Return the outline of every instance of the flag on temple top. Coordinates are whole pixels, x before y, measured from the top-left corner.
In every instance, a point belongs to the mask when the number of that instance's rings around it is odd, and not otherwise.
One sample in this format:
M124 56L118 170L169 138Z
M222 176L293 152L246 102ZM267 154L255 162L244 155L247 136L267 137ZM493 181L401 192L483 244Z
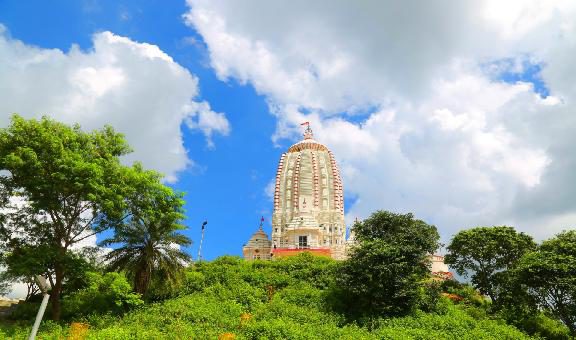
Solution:
M264 217L262 215L261 220L261 222L264 222Z
M305 125L309 126L310 123L307 121L308 122L304 122L300 124L301 126Z

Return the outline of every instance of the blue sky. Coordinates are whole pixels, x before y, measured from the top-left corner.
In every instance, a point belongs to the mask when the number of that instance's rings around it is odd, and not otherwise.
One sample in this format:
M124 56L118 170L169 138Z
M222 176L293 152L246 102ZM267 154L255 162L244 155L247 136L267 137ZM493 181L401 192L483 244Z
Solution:
M203 257L210 259L225 254L241 255L242 245L258 227L261 215L265 217L267 230L270 228L271 202L265 193L265 187L275 175L276 167L282 148L275 147L271 141L275 126L275 119L268 111L264 98L256 94L252 87L218 80L210 68L202 40L194 30L184 24L181 17L186 10L185 3L174 1L168 6L162 1L108 1L104 2L76 1L28 1L24 2L2 1L0 5L0 21L8 30L12 38L43 48L55 48L66 51L75 43L83 49L92 49L92 34L101 31L110 31L140 42L146 42L157 45L177 62L199 77L200 97L210 102L215 111L225 112L232 128L230 134L225 137L215 136L215 149L207 148L203 134L183 128L185 148L194 151L191 157L196 164L180 173L178 182L171 185L177 190L185 192L187 219L185 223L191 229L185 232L194 240L194 245L188 250L196 258L200 235L200 225L205 219L209 221L203 245ZM192 37L199 43L193 44L185 42ZM289 142L282 141L284 146L289 146Z
M135 149L134 158L168 175L173 187L186 193L189 236L196 242L188 251L196 257L202 221L209 220L202 252L208 260L224 254L240 255L242 245L257 228L262 215L269 232L272 203L266 193L282 151L300 138L300 122L311 121L317 139L331 147L340 165L344 182L347 223L379 209L411 213L437 226L445 243L456 231L478 225L512 225L542 240L576 223L576 191L564 183L572 183L576 158L569 151L575 141L571 106L576 98L576 72L570 67L576 44L576 7L571 1L555 0L542 3L536 0L503 4L495 0L461 1L439 5L413 5L391 1L355 2L319 0L312 6L306 1L219 1L215 0L161 1L0 1L0 90L0 125L5 126L12 111L31 118L46 113L61 120L93 128L110 123L125 134Z

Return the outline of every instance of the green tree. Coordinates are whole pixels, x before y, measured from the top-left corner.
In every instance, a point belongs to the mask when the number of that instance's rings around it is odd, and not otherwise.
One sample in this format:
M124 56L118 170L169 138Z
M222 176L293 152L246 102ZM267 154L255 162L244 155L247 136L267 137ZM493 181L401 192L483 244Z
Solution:
M184 218L182 195L173 191L172 189L160 183L160 175L151 171L140 171L133 186L147 190L144 196L138 189L129 199L129 208L132 212L129 221L122 228L117 228L113 237L102 241L103 246L121 244L121 246L111 251L107 256L112 270L125 270L134 280L135 292L145 295L149 287L153 275L157 274L168 281L173 282L178 279L181 270L190 259L189 255L182 251L180 247L190 245L192 240L178 232L187 228L179 222Z
M9 252L21 252L22 256L26 256L32 265L26 275L46 274L50 280L52 317L57 321L60 317L60 296L70 268L71 248L86 238L115 226L120 222L125 209L123 196L125 171L119 160L120 156L127 154L130 150L123 136L108 126L91 132L84 132L77 124L71 127L47 118L26 120L14 114L9 127L0 130L0 184L1 202L6 212L1 220L0 237Z
M520 282L528 289L528 293L534 297L541 307L549 311L569 328L572 335L576 337L576 230L562 232L551 239L543 242L536 251L526 254L520 261L516 270Z
M367 219L354 225L354 231L357 244L347 260L342 263L336 279L337 285L341 288L347 309L357 316L398 315L406 314L415 309L422 298L422 293L425 279L429 276L429 265L428 256L439 247L439 235L435 227L415 218L412 214L397 214L385 211L377 211Z
M509 283L510 279L508 270L512 269L523 255L535 249L536 245L531 236L517 232L514 228L506 226L496 226L492 227L478 227L458 232L452 239L447 248L449 253L445 257L444 262L448 264L460 275L467 277L471 275L472 283L481 293L490 297L494 304L498 304L498 299L510 289Z

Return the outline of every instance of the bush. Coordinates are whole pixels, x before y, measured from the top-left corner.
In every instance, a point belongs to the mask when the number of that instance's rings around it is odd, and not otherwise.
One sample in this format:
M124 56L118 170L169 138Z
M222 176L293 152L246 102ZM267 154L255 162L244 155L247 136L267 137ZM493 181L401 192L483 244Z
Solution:
M122 292L131 294L123 276L119 274L94 275L88 288L74 296L65 306L78 308L92 308L90 314L78 319L89 326L86 339L133 339L146 338L215 339L222 337L244 339L411 339L461 338L522 339L527 337L515 328L487 317L484 309L466 304L453 304L447 298L434 299L437 287L433 285L419 293L426 295L431 293L427 309L435 313L416 312L410 316L387 319L367 317L364 326L347 322L344 316L331 308L334 296L333 268L337 265L335 261L311 257L305 255L287 259L248 262L232 257L227 257L214 261L197 264L187 270L183 285L183 296L156 303L151 303L121 315L114 315L109 311L113 306L104 306L99 298L107 292ZM0 326L0 338L27 338L31 323ZM64 338L72 332L69 327L43 322L39 338ZM123 294L109 295L109 300L124 303ZM87 304L90 300L97 308L84 305L82 301ZM124 287L114 290L110 287Z
M441 283L437 281L432 279L427 279L424 283L420 288L420 296L418 299L418 309L425 312L442 314L446 313L446 303L445 299L441 295L442 290Z
M490 305L490 301L482 296L475 288L468 284L462 284L454 280L447 280L442 283L441 288L443 292L456 295L462 298L461 302L468 305L477 307L488 308Z
M0 339L26 339L29 337L32 327L33 321L20 321L16 322L7 323L7 322L0 323ZM64 339L67 334L66 328L59 324L50 320L47 320L42 322L39 328L38 339Z
M381 339L528 339L529 337L515 328L494 320L484 318L478 319L468 314L466 310L467 307L451 305L447 309L447 313L442 315L420 312L413 316L409 316L401 318L393 318L381 320L379 327L372 333Z
M302 253L297 256L286 258L277 259L273 261L245 261L239 257L223 256L211 262L201 262L187 269L181 290L183 294L189 294L200 291L216 284L227 286L243 281L252 286L267 290L271 287L275 291L299 283L307 283L314 287L325 288L332 284L337 262L331 259L313 256L308 253Z
M66 297L63 302L63 317L67 319L77 318L93 314L121 314L135 307L144 304L140 295L132 292L132 287L123 274L114 272L110 272L103 275L99 273L93 272L88 274L88 287L72 294Z
M551 318L542 313L538 313L537 315L521 320L521 322L516 326L527 333L536 337L542 337L546 339L561 340L570 339L570 331L564 324L557 320Z

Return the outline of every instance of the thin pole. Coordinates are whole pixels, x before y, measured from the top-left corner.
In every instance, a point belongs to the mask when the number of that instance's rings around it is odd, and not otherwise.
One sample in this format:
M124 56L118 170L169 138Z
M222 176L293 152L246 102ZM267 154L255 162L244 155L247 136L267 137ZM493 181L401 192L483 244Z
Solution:
M29 340L35 340L35 338L37 333L49 300L50 295L48 294L46 285L46 281L42 276L37 276L36 279L37 283L43 294L43 299L40 307L37 314L32 330L29 337Z
M206 226L208 222L206 221L204 221L202 225L201 234L201 240L199 246L197 261L200 262L201 260L201 252L203 240L204 239L205 227Z

